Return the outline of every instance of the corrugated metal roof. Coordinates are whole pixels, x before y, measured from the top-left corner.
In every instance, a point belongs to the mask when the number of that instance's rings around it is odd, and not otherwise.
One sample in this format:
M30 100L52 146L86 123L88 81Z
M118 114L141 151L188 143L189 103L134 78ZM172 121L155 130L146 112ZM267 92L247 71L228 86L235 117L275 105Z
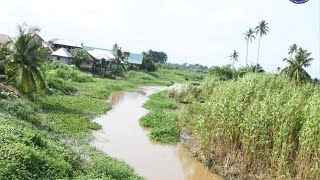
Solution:
M128 58L128 62L132 64L137 64L141 65L143 60L143 55L139 54L131 53L130 54Z
M49 42L53 42L51 43L62 45L74 47L83 48L83 47L82 43L74 41L59 39L56 38L49 40Z
M103 50L107 51L111 51L113 50L103 48L93 47L88 46L84 46L83 49L85 49L87 51L91 51L95 49Z
M115 58L114 57L113 52L109 50L95 49L87 51L87 52L95 58L100 60L103 59L107 60Z
M72 58L72 56L65 48L61 48L51 54L52 55L56 56L65 57Z

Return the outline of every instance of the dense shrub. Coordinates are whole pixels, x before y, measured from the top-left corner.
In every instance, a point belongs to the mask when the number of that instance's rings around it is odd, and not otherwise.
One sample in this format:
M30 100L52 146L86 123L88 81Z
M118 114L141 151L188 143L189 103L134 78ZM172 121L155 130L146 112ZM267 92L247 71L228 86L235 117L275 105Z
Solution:
M73 86L68 83L64 80L59 78L54 78L56 77L49 76L49 78L48 76L46 80L47 82L47 86L50 88L63 92L65 94L70 94L78 90Z
M151 72L156 71L156 67L154 63L153 64L152 60L146 59L144 59L142 63L142 64L141 68L148 71L149 72Z
M320 118L319 114L320 110L320 90L312 85L297 86L285 77L273 75L254 74L250 74L236 81L219 82L215 81L207 81L201 88L201 95L204 102L199 102L195 97L193 103L185 110L180 119L181 126L186 132L190 132L197 139L196 144L198 152L211 167L217 165L225 167L224 173L228 177L236 177L241 178L252 177L273 178L277 177L301 179L318 179L320 172L319 164L320 160Z
M93 80L93 78L91 74L84 73L79 70L76 66L72 65L58 64L60 63L54 62L52 63L47 63L43 65L43 69L45 70L45 74L48 76L50 76L56 78L60 78L66 80L71 80L77 82L88 82Z
M52 62L54 63L43 63L42 67L41 68L44 75L48 87L62 92L65 94L69 94L75 92L76 88L69 83L68 81L78 82L82 83L85 82L89 82L93 81L93 78L91 74L84 73L80 71L77 67L73 65L69 65L61 64L57 62Z

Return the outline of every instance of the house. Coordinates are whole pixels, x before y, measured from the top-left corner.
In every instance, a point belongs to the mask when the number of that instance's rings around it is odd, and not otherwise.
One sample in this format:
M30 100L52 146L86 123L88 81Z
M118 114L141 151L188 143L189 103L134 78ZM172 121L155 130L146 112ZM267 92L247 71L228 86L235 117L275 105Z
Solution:
M95 58L90 54L86 51L85 50L86 54L87 52L88 58L81 62L79 66L80 69L91 70L93 70L95 66ZM80 48L76 48L78 49L72 49L70 52L70 54L74 57L76 53Z
M50 40L49 39L48 44L54 51L58 49L63 48L70 52L73 49L79 48L83 48L83 43L78 42L74 41L66 40L55 38L54 38Z
M10 37L8 35L0 34L0 46L4 44L6 44L10 41ZM4 67L0 67L0 79L4 78L6 76L2 75L5 74L5 70ZM4 60L6 55L7 54L0 54L0 61Z
M55 51L49 55L49 60L53 61L54 60L55 60L60 63L65 64L70 64L72 60L72 55L66 50L68 49L63 48L59 48L59 49Z
M101 71L101 69L105 69L105 70L109 68L109 63L114 60L114 56L113 51L107 49L91 47L84 47L85 50L93 57L94 61L94 67L97 71Z
M88 47L84 47L85 50L97 60L100 61L104 60L107 61L112 61L110 60L114 59L114 55L112 50L105 49L101 48Z
M143 59L143 55L141 54L132 53L128 53L129 55L127 57L127 61L129 65L130 68L140 68L142 64Z
M0 34L0 45L5 44L10 41L10 37L8 35Z

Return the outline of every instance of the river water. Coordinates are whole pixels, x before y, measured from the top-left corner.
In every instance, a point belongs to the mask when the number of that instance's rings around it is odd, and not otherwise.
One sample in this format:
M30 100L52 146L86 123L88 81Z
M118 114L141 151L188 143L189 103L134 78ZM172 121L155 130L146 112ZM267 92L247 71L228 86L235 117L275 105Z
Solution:
M93 145L102 151L112 156L125 161L133 167L136 171L139 174L150 180L205 180L212 180L223 179L218 176L209 172L205 166L194 159L186 149L180 145L166 145L151 141L148 136L148 131L140 126L139 122L139 118L145 115L148 111L141 106L148 100L147 96L165 89L164 87L144 87L135 92L122 92L114 93L109 100L113 108L104 115L95 119L96 122L102 125L102 130L96 131L93 133L94 137Z

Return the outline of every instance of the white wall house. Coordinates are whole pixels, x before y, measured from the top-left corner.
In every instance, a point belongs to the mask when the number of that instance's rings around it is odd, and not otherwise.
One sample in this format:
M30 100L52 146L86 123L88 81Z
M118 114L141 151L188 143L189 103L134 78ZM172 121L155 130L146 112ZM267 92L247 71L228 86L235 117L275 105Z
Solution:
M55 60L60 63L65 64L70 64L72 60L72 56L65 48L61 48L56 51L52 53L51 54L49 58L49 59L53 61L54 60Z

